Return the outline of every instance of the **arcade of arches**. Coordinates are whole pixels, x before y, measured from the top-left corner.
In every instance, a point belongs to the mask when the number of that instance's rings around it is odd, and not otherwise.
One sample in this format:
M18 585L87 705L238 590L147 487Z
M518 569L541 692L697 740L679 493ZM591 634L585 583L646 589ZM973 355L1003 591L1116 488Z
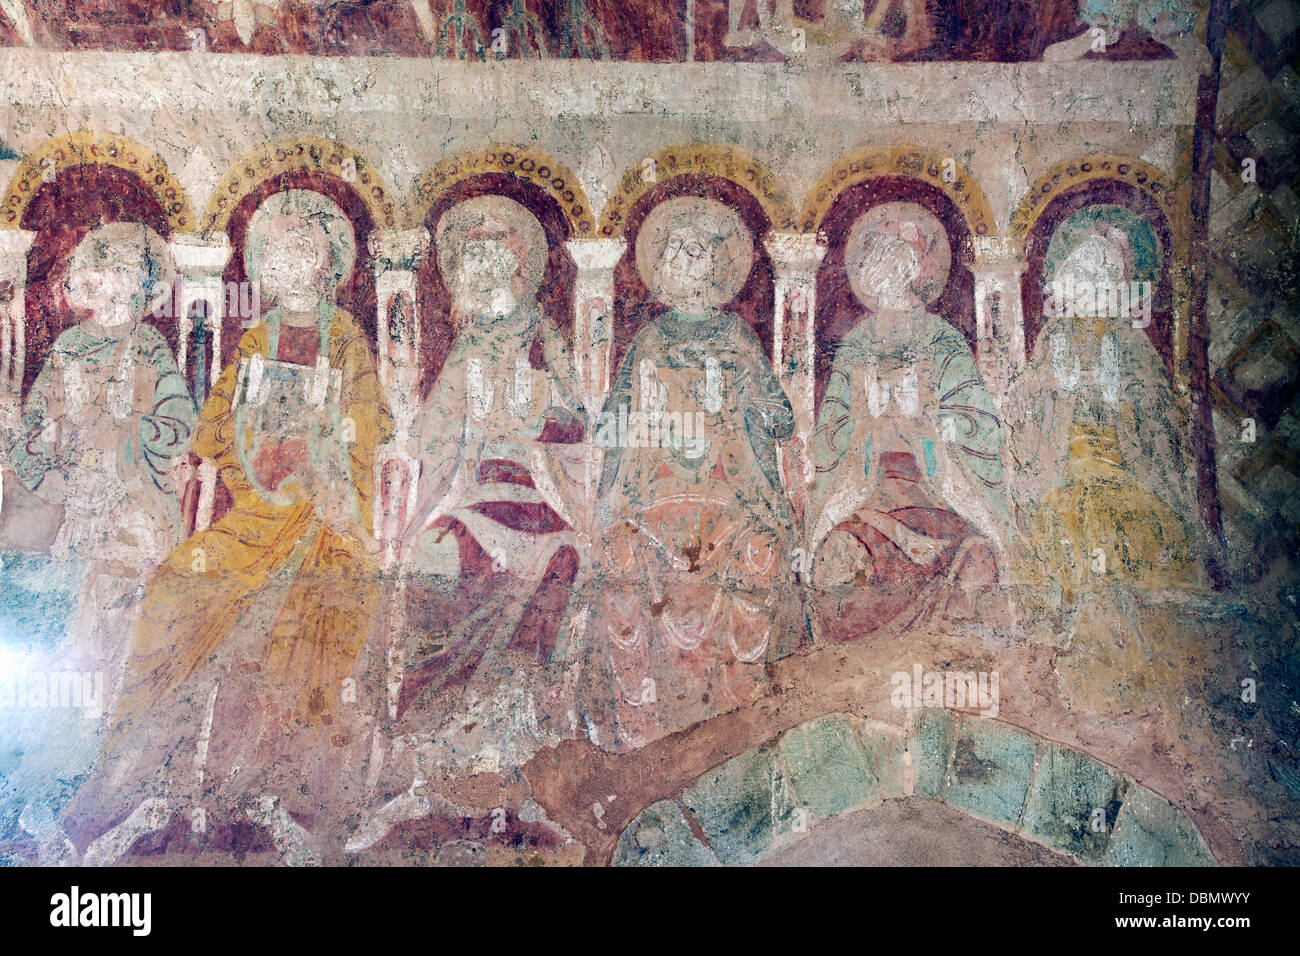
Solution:
M1296 625L1297 341L1293 275L1259 294L1262 249L1294 248L1295 195L1278 180L1247 194L1227 139L1204 165L1195 151L1202 55L1167 36L1160 56L1066 58L1067 29L994 62L911 3L908 27L807 28L818 59L800 62L779 33L701 3L688 34L640 56L604 22L614 55L451 63L443 54L276 56L274 18L211 26L213 49L85 50L29 24L0 55L11 90L0 116L0 738L0 861L114 864L145 854L186 854L200 862L532 862L639 865L853 862L1151 865L1296 863L1300 844ZM1201 258L1220 241L1242 249L1241 271ZM1244 72L1245 49L1228 45L1223 83ZM1248 93L1222 91L1220 125Z

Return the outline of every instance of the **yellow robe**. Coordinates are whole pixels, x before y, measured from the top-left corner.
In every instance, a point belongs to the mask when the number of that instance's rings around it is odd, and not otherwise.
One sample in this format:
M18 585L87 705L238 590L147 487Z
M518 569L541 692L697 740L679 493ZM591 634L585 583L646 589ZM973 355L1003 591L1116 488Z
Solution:
M170 720L162 703L177 696L185 683L222 654L222 646L270 583L281 583L289 590L267 633L260 651L246 639L234 665L255 680L261 693L277 704L284 722L300 728L332 724L341 702L345 679L351 674L379 612L379 566L358 541L325 525L310 500L281 507L259 497L241 464L232 405L240 363L256 353L268 357L268 329L264 323L246 332L202 412L191 450L200 457L215 460L218 477L234 497L233 509L211 527L182 543L159 568L148 587L134 637L125 683L107 749L111 751L126 734L149 733L148 722ZM356 427L350 447L350 468L362 527L371 534L374 452L392 433L392 422L363 333L352 317L340 310L333 314L328 363L343 372L339 416Z

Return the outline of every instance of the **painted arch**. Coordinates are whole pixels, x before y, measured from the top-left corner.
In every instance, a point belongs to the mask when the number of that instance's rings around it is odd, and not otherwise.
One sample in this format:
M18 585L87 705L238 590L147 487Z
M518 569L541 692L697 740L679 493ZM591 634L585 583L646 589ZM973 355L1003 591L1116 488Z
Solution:
M42 186L52 177L69 168L96 165L114 167L135 175L153 196L163 211L170 231L178 233L193 231L195 216L184 188L168 169L164 160L152 151L124 136L87 131L80 131L51 139L21 161L0 204L0 229L20 229L25 214Z

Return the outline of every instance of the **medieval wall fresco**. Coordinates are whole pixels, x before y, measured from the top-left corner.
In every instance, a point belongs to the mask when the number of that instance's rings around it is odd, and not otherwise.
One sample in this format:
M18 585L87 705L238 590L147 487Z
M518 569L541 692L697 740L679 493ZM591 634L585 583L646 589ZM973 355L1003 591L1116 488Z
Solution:
M3 0L0 20L0 857L7 863L410 863L704 864L847 862L837 834L860 834L867 858L922 863L943 857L889 849L924 821L1020 840L1001 863L1276 864L1300 861L1300 597L1295 578L1300 323L1296 320L1296 25L1292 0L891 0L649 0L73 3Z

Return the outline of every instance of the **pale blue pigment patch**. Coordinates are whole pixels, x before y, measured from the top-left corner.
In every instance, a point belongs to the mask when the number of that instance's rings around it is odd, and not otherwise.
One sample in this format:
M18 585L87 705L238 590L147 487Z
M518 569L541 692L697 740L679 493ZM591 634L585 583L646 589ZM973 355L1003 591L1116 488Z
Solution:
M844 718L834 715L800 725L786 734L779 743L780 757L801 804L815 820L880 802L880 786L856 740L853 729Z
M997 825L1012 828L1018 827L1035 762L1035 750L1032 737L1005 726L977 719L962 722L955 742L943 799L950 806Z
M1213 866L1217 863L1187 814L1147 788L1135 785L1130 791L1109 842L1104 862L1109 865L1154 867L1161 866Z
M719 861L712 851L697 840L683 816L681 806L672 801L661 801L641 812L621 835L613 860L616 866L720 866Z
M682 802L694 816L707 838L713 851L724 865L744 865L755 861L770 849L777 832L790 833L790 807L783 802L774 814L775 795L780 783L780 772L776 766L774 753L764 748L757 748L745 752L702 776L684 792Z
M1054 744L1047 748L1037 766L1026 803L1021 832L1047 846L1094 863L1100 862L1106 851L1110 832L1114 825L1129 785L1127 780L1085 754Z
M52 650L63 640L68 622L74 620L78 612L81 587L87 569L85 563L57 561L47 554L4 552L0 554L0 648L39 652Z

